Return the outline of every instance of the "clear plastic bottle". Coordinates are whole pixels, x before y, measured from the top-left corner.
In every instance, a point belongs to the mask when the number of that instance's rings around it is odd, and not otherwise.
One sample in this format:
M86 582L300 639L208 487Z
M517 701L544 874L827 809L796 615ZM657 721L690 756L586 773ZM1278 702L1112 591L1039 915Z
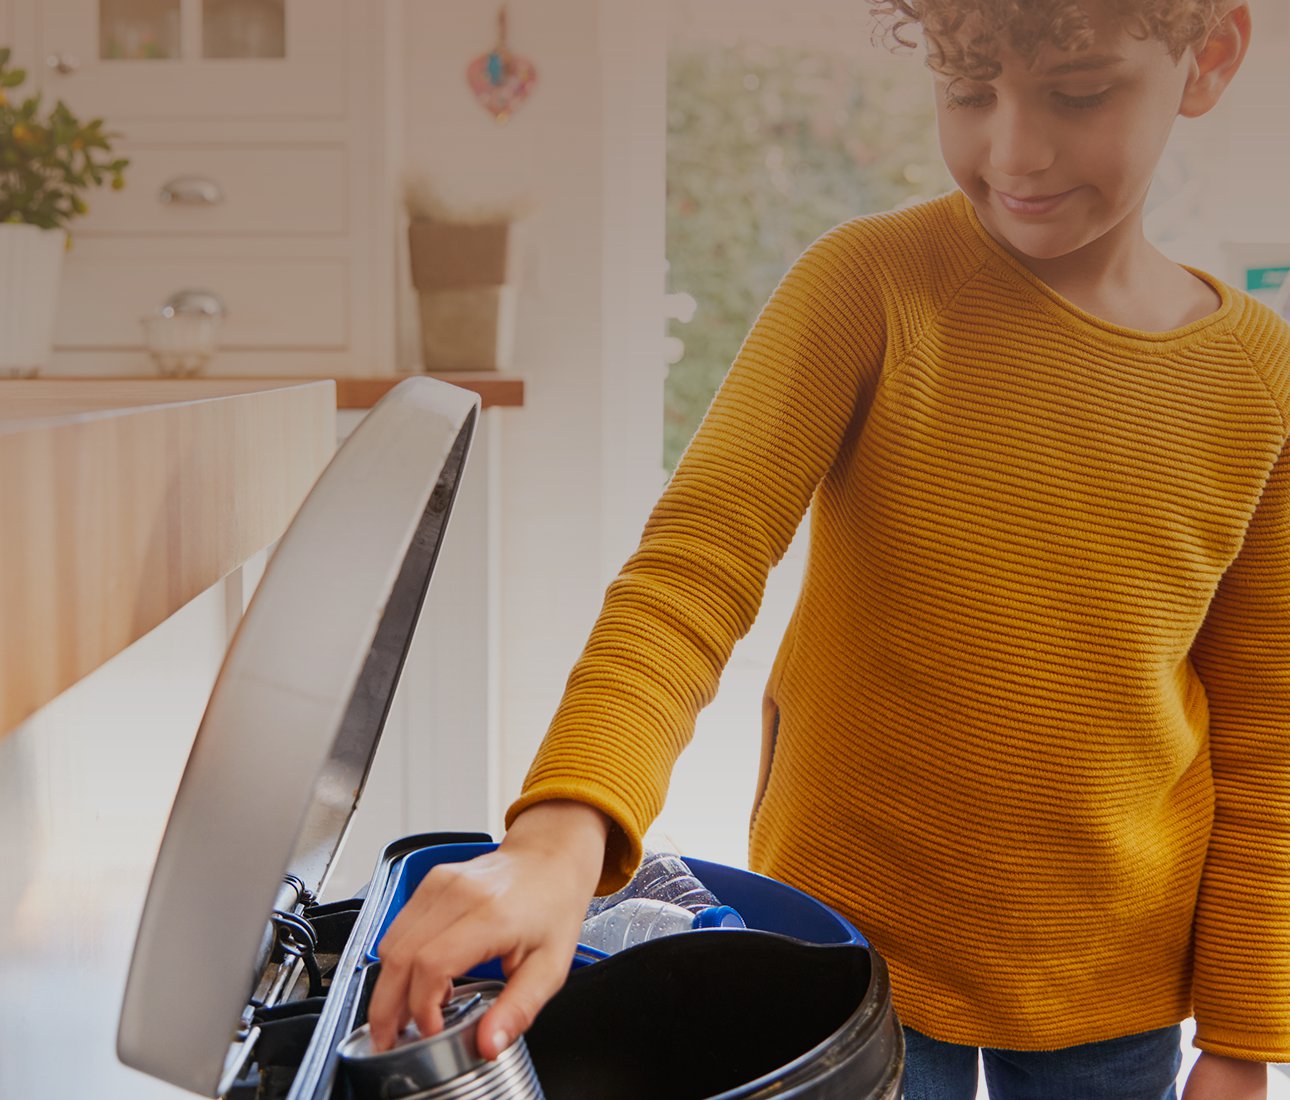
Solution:
M694 913L720 906L721 902L694 875L678 854L646 850L636 874L621 890L613 894L593 898L586 912L586 918L591 917L630 898L647 898L668 902Z
M705 927L744 927L744 922L734 910L725 906L713 906L696 913L665 901L652 898L628 898L605 909L583 922L579 943L607 954L612 954L646 941Z

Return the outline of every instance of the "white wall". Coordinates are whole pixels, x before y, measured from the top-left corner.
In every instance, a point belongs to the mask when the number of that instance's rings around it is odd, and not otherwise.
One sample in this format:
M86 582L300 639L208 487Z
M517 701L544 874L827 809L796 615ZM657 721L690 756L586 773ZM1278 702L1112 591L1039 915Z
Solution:
M467 209L517 199L533 203L523 266L515 371L526 378L525 409L503 415L501 444L503 519L501 619L503 803L514 796L592 622L611 569L625 556L661 483L662 338L664 154L664 55L661 12L652 5L627 5L611 0L516 0L510 4L510 47L538 65L537 90L506 126L498 126L473 99L465 81L466 65L495 42L496 6L471 0L407 1L399 10L404 95L401 157L409 174L428 178L446 203ZM402 348L406 359L415 345L415 324L404 280Z
M1182 124L1180 129L1193 131L1197 148L1196 160L1207 166L1206 187L1199 200L1202 230L1213 249L1225 242L1259 242L1285 245L1277 251L1280 263L1290 263L1290 113L1290 0L1252 0L1254 38L1244 67L1211 118ZM1237 274L1226 266L1221 248L1206 257L1216 273L1235 279Z

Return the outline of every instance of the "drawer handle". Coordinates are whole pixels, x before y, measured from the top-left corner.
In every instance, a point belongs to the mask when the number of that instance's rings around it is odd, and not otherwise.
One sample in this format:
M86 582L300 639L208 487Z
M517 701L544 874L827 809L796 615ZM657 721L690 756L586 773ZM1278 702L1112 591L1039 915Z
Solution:
M164 204L174 204L214 206L223 202L225 196L216 181L200 177L177 177L164 184L160 190L159 199Z
M157 312L165 316L173 316L177 314L199 314L223 319L228 311L221 298L213 292L201 289L185 289L176 292L169 296Z
M79 69L79 59L73 54L49 54L46 60L47 67L61 75L70 75Z

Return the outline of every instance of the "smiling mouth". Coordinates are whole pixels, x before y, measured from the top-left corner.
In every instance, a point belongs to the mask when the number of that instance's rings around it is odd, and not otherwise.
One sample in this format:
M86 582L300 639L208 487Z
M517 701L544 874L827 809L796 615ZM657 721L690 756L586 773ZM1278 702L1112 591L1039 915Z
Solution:
M1076 189L1050 195L1018 196L994 189L1001 203L1009 212L1017 214L1040 215L1050 213Z

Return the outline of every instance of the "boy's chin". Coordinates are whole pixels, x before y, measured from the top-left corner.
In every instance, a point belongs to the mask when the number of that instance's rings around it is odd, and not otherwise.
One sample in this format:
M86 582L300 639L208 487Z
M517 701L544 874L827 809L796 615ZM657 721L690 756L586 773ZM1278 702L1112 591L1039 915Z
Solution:
M1021 258L1039 261L1051 261L1060 259L1076 251L1080 245L1072 242L1044 239L1035 240L1026 235L1009 235L1008 241L1012 248Z
M989 227L993 235L1011 252L1019 259L1041 262L1058 260L1079 250L1086 242L1056 228L1001 226L997 224Z

